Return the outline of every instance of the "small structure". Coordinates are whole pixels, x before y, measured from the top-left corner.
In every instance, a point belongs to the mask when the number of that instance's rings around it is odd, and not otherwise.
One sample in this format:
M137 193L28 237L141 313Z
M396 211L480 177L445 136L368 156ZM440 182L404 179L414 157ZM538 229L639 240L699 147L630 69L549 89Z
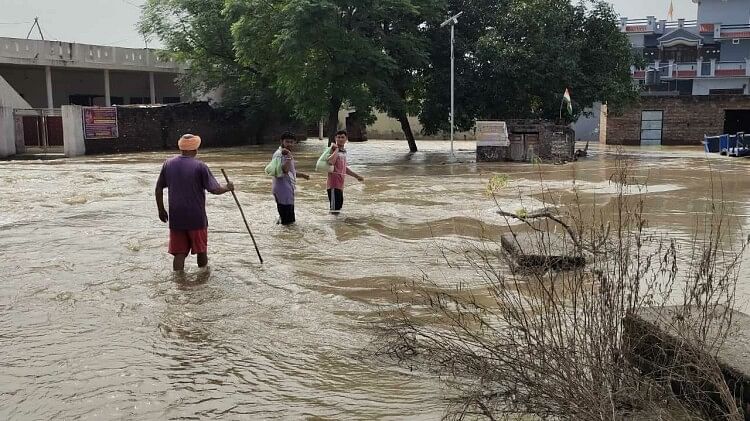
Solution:
M644 374L671 388L680 397L695 406L712 419L729 412L726 400L721 398L719 391L723 386L718 382L724 381L729 388L736 405L745 420L750 420L750 361L748 357L747 344L750 339L750 316L723 306L708 308L674 306L661 308L648 308L627 316L624 321L624 337L629 349L629 360ZM720 344L715 355L706 353L699 345L693 342L690 334L685 335L685 330L692 322L686 315L705 312L706 341ZM714 360L720 371L717 376L710 375ZM721 327L731 319L731 329L727 332Z
M582 254L580 250L566 233L562 230L556 233L546 231L514 232L504 234L501 238L501 245L514 261L518 268L529 270L547 270L560 271L581 268L586 265L586 259Z
M480 134L486 124L491 122L477 122L477 162L483 162L512 161L529 162L540 160L544 162L566 162L575 160L575 133L569 126L559 125L549 121L541 120L507 120L505 124L507 132L507 143L499 141L489 143L481 138Z

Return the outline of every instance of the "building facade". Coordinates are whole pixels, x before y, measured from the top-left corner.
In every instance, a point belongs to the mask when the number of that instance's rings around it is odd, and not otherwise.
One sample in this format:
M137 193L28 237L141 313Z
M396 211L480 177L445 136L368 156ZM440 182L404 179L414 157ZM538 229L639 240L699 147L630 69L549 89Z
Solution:
M55 41L6 38L0 38L0 76L28 103L28 108L41 109L53 109L65 105L103 105L150 104L180 102L180 95L175 80L185 66L170 59L163 59L152 49L135 49Z
M698 6L697 19L670 22L650 16L645 19L633 20L622 18L621 29L628 37L635 52L642 58L643 66L631 68L634 84L641 90L640 104L620 115L609 115L607 119L606 142L611 144L656 145L700 144L704 136L743 131L750 132L750 0L693 0Z
M46 151L51 148L63 149L63 129L61 107L67 105L96 106L178 103L182 100L175 80L185 69L185 65L161 57L156 51L148 49L135 49L57 41L8 38L0 38L0 157L22 153L28 149L41 148Z

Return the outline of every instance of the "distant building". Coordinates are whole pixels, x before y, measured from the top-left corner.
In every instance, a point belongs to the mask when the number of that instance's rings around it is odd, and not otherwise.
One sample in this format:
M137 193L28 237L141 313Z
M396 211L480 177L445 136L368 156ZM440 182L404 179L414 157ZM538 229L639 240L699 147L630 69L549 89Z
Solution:
M6 156L30 148L63 148L63 128L60 106L67 105L100 106L140 104L160 104L181 102L181 98L175 79L185 68L184 64L161 58L154 50L125 48L56 41L0 38L0 156Z
M705 133L710 135L743 131L750 132L750 0L692 0L698 4L697 20L669 22L652 16L638 20L621 19L621 31L627 35L634 51L644 59L645 67L631 69L634 82L641 90L640 104L621 115L609 115L606 124L606 142L612 144L647 145L700 144Z

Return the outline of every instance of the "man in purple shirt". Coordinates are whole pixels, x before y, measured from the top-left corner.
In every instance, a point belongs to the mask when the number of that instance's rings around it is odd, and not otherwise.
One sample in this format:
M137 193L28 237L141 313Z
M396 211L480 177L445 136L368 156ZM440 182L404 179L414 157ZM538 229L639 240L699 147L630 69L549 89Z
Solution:
M198 266L202 268L208 264L207 247L207 231L208 223L205 208L205 191L218 195L235 190L231 182L222 187L212 174L206 164L195 158L201 142L200 136L185 134L180 139L178 143L181 154L166 161L163 165L156 186L155 194L160 220L169 223L170 232L169 241L169 253L174 256L173 271L184 271L184 262L189 253L197 254ZM163 188L168 188L169 214L164 206Z

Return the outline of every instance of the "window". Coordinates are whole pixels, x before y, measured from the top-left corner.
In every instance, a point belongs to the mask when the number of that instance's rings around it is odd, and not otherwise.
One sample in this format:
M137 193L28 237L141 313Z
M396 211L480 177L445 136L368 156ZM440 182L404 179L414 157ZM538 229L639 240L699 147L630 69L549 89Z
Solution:
M642 111L641 128L641 146L654 145L661 145L662 139L663 117L663 111L657 110L659 111Z

